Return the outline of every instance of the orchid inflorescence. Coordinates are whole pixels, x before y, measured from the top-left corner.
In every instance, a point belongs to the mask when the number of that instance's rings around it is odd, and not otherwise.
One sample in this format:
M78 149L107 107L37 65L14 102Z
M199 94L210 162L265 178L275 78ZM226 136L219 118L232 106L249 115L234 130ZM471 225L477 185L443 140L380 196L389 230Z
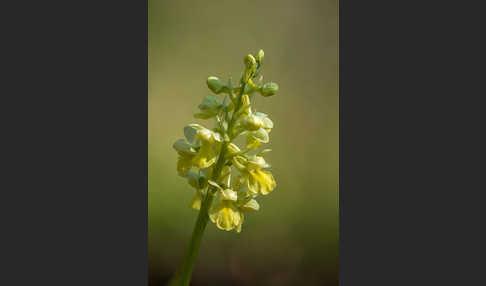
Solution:
M274 177L268 170L270 166L262 156L271 149L258 150L262 144L269 142L269 134L273 127L273 122L266 114L253 110L251 103L257 93L265 97L273 96L278 90L278 85L272 82L262 83L263 77L261 71L264 55L261 49L256 55L249 54L244 59L245 68L243 72L238 86L233 88L231 76L225 85L218 77L211 76L207 80L208 88L216 95L207 95L199 106L200 112L193 116L199 119L215 119L216 127L209 129L198 124L190 124L184 128L185 139L181 139L175 142L173 146L178 153L177 171L179 175L187 179L188 183L197 191L190 204L192 208L202 211L207 211L210 219L216 224L219 229L229 231L233 229L240 233L244 217L244 213L259 210L259 205L256 200L257 196L269 194L277 186ZM233 141L240 136L246 136L246 149L242 151ZM205 207L201 206L206 203Z

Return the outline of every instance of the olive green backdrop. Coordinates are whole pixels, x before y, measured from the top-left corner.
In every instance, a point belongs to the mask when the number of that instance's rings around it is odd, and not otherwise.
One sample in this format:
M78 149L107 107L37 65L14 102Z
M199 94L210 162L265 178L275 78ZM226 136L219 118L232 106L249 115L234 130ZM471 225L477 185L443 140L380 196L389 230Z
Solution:
M270 136L271 142L267 147L274 150L265 156L272 167L278 186L271 194L260 199L261 211L247 215L241 234L218 230L213 223L208 224L194 272L192 285L337 285L339 225L338 216L339 110L338 101L338 1L171 1L149 0L148 124L149 247L149 279L151 285L163 285L177 268L190 237L197 213L188 206L194 192L185 180L177 176L176 167L177 154L172 147L173 142L183 137L183 127L190 123L199 123L211 128L214 122L196 119L192 117L203 97L209 93L205 81L209 75L220 76L225 82L230 74L236 82L243 68L243 56L262 48L265 52L263 72L266 81L276 81L280 87L279 93L271 98L256 97L256 109L268 114L275 124Z

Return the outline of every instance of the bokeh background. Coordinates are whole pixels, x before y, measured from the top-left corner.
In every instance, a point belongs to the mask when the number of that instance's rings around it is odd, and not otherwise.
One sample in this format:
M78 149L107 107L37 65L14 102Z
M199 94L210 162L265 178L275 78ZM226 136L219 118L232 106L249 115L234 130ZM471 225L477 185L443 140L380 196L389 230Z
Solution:
M183 136L183 127L190 123L201 123L212 128L212 122L192 118L203 97L209 93L205 81L209 75L220 76L225 82L230 74L236 83L243 68L243 57L250 52L255 53L261 48L265 51L263 73L265 81L276 81L280 87L279 93L271 98L256 97L256 109L269 114L276 125L270 135L272 152L266 154L267 161L272 165L278 187L270 195L260 198L261 211L247 215L242 233L220 231L210 222L207 227L193 276L192 285L338 285L338 144L338 111L338 1L300 1L296 0L262 1L171 1L149 0L148 79L149 92L148 133L149 195L149 285L164 285L177 268L187 245L198 213L188 206L195 191L176 172L177 153L172 148L172 143Z

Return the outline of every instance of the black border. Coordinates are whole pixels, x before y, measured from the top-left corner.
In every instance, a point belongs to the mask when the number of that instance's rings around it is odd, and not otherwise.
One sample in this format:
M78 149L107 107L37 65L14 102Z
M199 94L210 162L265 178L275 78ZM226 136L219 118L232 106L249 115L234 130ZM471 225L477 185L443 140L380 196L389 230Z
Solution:
M480 190L484 190L484 181L477 171L485 169L474 164L484 148L484 139L480 140L476 137L478 130L484 130L484 120L478 120L483 104L474 101L484 98L484 83L478 78L484 73L473 68L483 66L485 44L479 44L477 36L484 25L484 17L480 15L483 10L470 3L464 6L446 2L366 1L340 0L340 254L340 285L483 285L485 280L479 267L485 263L474 260L484 254L484 235L481 235L484 215L477 213L484 201L473 197Z
M8 31L3 39L5 60L2 65L8 72L2 84L4 122L8 125L3 134L6 154L2 160L6 167L2 181L6 184L2 189L8 197L3 200L2 214L6 222L2 229L2 258L4 267L0 280L0 285L147 285L147 119L148 1L102 1L22 3L2 9L11 19L3 18Z

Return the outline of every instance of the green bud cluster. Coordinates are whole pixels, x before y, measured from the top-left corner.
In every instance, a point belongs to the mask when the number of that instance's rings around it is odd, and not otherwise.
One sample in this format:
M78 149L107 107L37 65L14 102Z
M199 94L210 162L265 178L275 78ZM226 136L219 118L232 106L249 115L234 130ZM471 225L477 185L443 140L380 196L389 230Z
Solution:
M238 86L233 86L231 76L225 84L220 78L213 76L208 77L207 86L216 95L206 95L198 107L200 111L193 116L199 119L214 119L216 126L210 129L198 124L190 124L184 128L185 139L181 139L175 142L173 147L178 153L177 171L180 176L184 177L195 190L195 194L190 204L194 209L202 210L201 204L207 196L212 196L214 203L207 209L209 218L215 223L218 228L228 231L234 229L240 233L245 213L259 210L260 206L256 200L259 195L267 195L276 188L276 182L263 155L271 149L258 150L261 145L269 142L269 134L273 128L274 124L267 114L255 111L251 103L256 92L265 97L275 95L278 90L278 84L271 82L263 83L261 72L264 57L264 53L262 49L255 55L249 54L244 59L244 69ZM237 146L234 140L243 135L246 139L245 149Z

